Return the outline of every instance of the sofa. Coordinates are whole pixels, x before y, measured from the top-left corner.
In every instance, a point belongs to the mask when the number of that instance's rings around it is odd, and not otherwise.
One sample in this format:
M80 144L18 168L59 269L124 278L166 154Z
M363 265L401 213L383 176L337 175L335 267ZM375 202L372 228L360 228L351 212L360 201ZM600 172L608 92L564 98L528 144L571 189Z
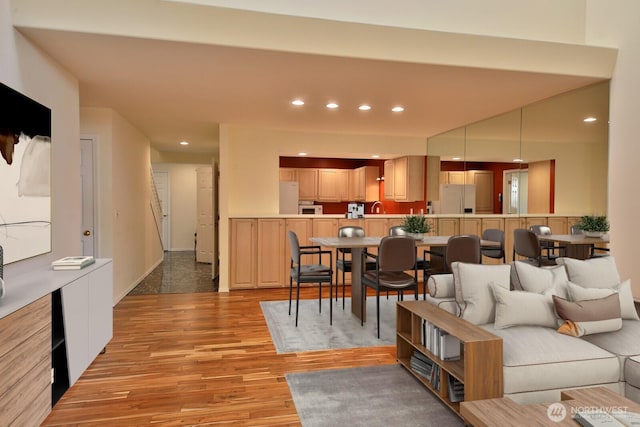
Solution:
M535 267L524 261L516 261L510 264L492 265L452 263L452 274L433 275L428 280L427 301L501 337L503 341L503 365L504 395L522 404L558 401L562 390L585 387L605 386L640 403L640 319L636 310L629 280L621 281L613 255L585 260L559 257L557 267Z

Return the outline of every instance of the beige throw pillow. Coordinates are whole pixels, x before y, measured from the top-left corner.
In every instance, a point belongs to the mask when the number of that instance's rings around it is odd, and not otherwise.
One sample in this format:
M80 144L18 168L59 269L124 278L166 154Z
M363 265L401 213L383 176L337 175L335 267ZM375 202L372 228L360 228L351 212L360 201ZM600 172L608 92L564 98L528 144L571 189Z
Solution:
M429 276L427 283L428 287L428 291L431 297L436 298L453 298L455 294L455 290L453 274L438 274Z
M605 257L594 258L583 260L562 257L557 259L557 263L565 266L569 280L574 283L587 288L608 288L616 285L621 282L619 274L613 256L603 256Z
M495 317L495 302L491 288L492 283L505 289L509 289L510 274L510 265L506 264L492 265L470 264L455 262L451 266L453 271L455 290L455 298L460 310L460 317L470 322L478 325L485 324L494 323Z
M511 291L500 286L492 284L492 290L496 301L495 314L495 321L494 328L501 329L521 325L541 326L551 328L556 328L558 324L558 319L555 312L553 300L551 296L537 293L522 291Z
M559 288L564 286L568 280L566 269L562 266L550 267L537 267L522 261L514 261L512 264L513 274L523 291L542 293L551 288Z
M599 299L610 295L614 293L618 293L620 302L622 319L636 320L640 320L640 318L636 310L634 300L631 289L630 280L627 280L610 288L585 288L570 282L567 283L569 298L572 301L579 301Z

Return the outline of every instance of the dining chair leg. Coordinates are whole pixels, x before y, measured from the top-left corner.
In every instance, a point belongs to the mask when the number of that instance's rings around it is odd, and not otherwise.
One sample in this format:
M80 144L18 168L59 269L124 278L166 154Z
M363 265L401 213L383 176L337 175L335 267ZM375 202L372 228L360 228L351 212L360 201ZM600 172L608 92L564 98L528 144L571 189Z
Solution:
M289 295L289 315L291 315L292 299L292 278L290 277Z
M321 313L321 309L322 293L322 283L319 283L318 289L319 295L319 313ZM331 294L329 300L330 302L331 300Z
M366 302L366 290L367 288L365 283L364 285L364 281L361 286L361 311L360 315L361 321L361 326L364 326L364 318L363 314Z
M329 293L330 297L329 296L330 312L330 325L332 325L332 308L333 306L331 298L332 298L332 278L329 283L329 287L330 291ZM336 282L336 295L338 286Z
M380 295L379 288L377 288L376 291L376 310L377 330L377 337L379 340L380 336Z
M300 288L300 284L301 283L297 282L296 301L296 314L295 325L297 328L298 324L298 318L299 300Z

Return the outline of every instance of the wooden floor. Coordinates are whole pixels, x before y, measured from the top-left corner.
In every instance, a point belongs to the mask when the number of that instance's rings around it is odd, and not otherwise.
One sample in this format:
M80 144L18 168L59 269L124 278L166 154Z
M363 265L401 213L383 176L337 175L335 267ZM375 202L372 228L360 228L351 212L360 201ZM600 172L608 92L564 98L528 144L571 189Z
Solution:
M204 293L128 295L114 309L114 335L104 354L98 356L91 366L57 404L43 426L93 425L98 426L181 426L190 425L276 426L300 424L284 374L290 372L300 372L395 363L395 346L282 354L276 353L259 305L259 301L288 299L288 289L268 289L225 293ZM317 298L317 289L303 289L302 297Z

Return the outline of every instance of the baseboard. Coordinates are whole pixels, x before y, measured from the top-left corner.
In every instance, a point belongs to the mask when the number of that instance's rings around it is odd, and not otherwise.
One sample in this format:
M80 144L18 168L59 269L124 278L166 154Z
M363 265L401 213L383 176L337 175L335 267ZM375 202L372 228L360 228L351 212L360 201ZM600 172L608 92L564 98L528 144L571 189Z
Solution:
M117 296L115 301L114 306L139 284L159 265L164 261L164 257L162 257L154 264L142 275L133 282L124 292Z

